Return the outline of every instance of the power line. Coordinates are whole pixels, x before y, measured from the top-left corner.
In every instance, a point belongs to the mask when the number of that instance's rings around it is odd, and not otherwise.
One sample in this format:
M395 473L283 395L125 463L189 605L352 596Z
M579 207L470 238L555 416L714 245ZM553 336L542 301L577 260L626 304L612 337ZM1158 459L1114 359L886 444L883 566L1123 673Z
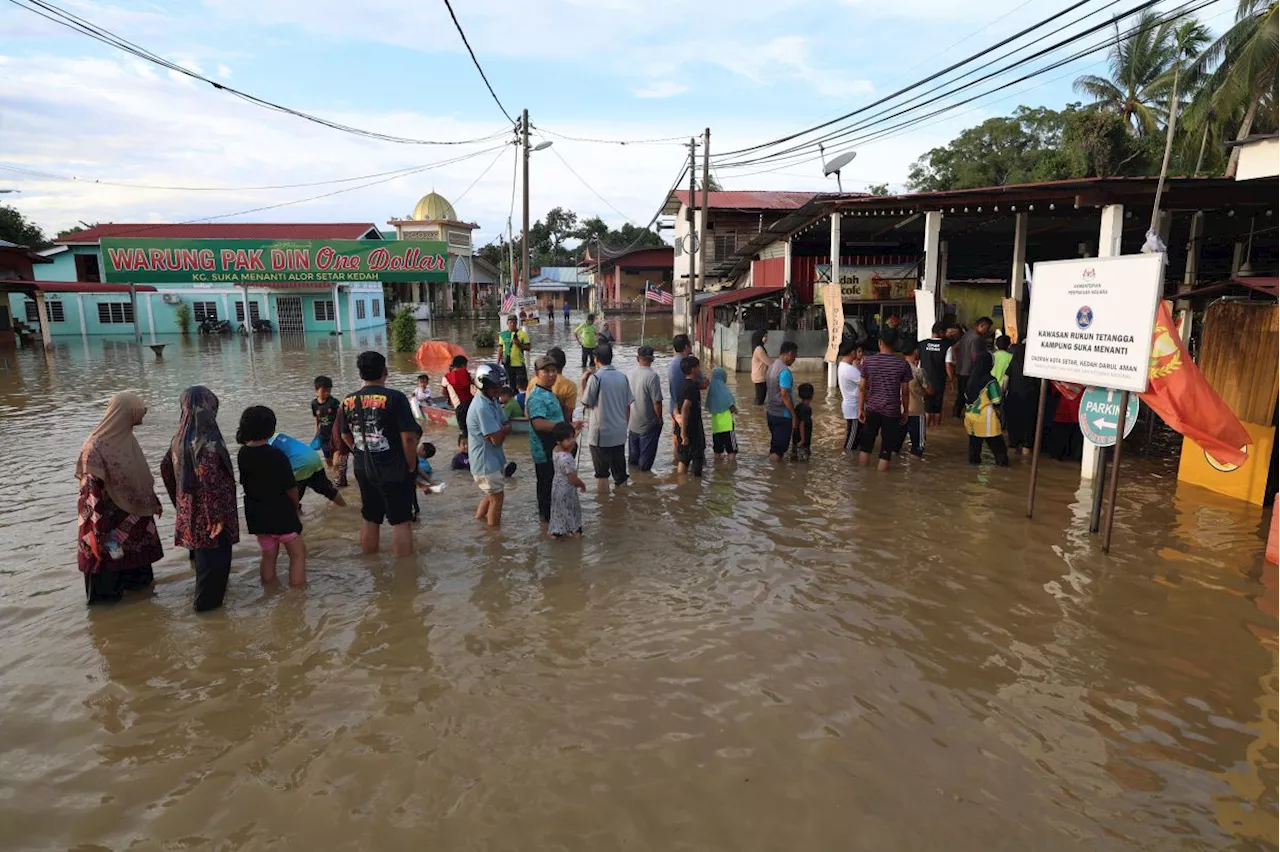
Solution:
M34 177L78 183L121 188L162 191L191 192L247 192L302 188L352 182L394 175L412 173L423 168L423 164L383 172L340 178L317 181L288 184L250 186L186 186L143 184L57 174L0 163L0 169Z
M498 97L479 62L453 9L450 0L443 0L456 29L473 62L492 98L509 122L513 125L517 122L507 110Z
M623 146L631 145L666 144L677 144L683 146L688 144L682 140L686 137L671 137L647 139L626 140L583 137L567 135L535 126L534 129L543 134L569 141L588 143L607 144Z
M286 114L342 132L379 141L401 144L424 145L459 145L478 144L492 140L507 132L505 128L487 136L474 139L441 141L391 135L344 124L270 101L218 82L175 63L114 33L45 0L8 0L20 8L112 47L195 80L206 83L218 90L242 99L256 106Z
M454 198L453 203L456 209L457 202L460 202L497 163L501 158L506 150L499 150L497 156L490 163L472 182L461 194Z
M553 148L548 149L556 156L584 187L585 187L603 203L635 227L636 223L629 216L610 202L602 195L575 170L561 154Z
M305 203L360 190L372 186L390 182L412 175L473 159L506 147L506 145L474 152L417 168L412 171L398 174L351 187L347 187L318 195L222 214L186 220L176 223L159 224L143 227L127 232L113 233L113 236L133 236L168 227L173 224L196 224L241 216Z
M812 158L811 146L819 142L837 142L842 145L849 145L867 139L869 134L855 135L861 131L870 131L871 136L941 114L1034 77L1054 70L1088 55L1106 49L1120 39L1133 35L1141 28L1136 25L1122 34L1107 39L994 88L899 124L873 131L875 126L915 111L982 83L1113 25L1114 20L1130 17L1156 4L1160 0L1149 0L1111 20L1102 22L1026 57L932 98L917 101L892 113L888 113L890 107L866 119L808 143L755 158L719 165L729 168L772 162L788 161L792 164ZM1221 0L1205 0L1194 7L1184 4L1165 16L1164 20L1172 20L1206 7ZM924 94L936 91L945 84L940 84Z
M1061 11L951 65L920 80L903 87L867 105L830 120L774 140L743 148L720 153L721 158L730 157L752 152L784 143L840 122L873 108L879 106L968 64L1014 41L1091 2L1091 0L1077 0L1072 5Z

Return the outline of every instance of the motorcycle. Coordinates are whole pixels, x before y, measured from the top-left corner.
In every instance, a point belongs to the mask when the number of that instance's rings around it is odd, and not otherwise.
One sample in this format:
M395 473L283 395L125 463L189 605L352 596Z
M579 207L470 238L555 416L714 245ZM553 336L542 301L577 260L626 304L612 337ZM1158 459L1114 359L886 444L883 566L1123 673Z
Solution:
M199 333L204 334L230 334L232 330L232 323L228 320L220 320L212 318L208 318L199 325Z
M268 320L262 319L254 319L250 322L253 333L271 333L273 329L272 323ZM239 334L247 334L248 330L242 322L238 327Z

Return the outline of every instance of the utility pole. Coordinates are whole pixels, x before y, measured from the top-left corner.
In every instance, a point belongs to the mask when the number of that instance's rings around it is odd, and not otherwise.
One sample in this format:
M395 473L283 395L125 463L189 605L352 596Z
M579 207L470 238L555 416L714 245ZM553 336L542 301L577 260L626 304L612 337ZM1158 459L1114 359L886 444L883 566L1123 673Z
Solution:
M516 269L514 257L514 243L511 218L509 216L508 221L508 252L509 266L508 271L509 279L506 285L514 290L515 286ZM501 295L498 300L499 310L502 302Z
M696 175L697 171L696 148L696 138L690 138L689 193L687 212L689 249L690 258L685 290L684 321L684 332L692 337L694 310L694 290L698 269L698 256L703 248L698 243L696 216Z
M529 229L530 225L529 174L530 151L529 142L529 113L527 108L522 111L521 129L523 153L523 215L522 238L522 271L519 292L522 296L527 292L529 277Z
M707 277L705 248L704 241L709 222L709 182L710 178L709 163L710 129L706 127L704 131L701 208L701 218L699 222L699 239L700 275L697 290L705 292L708 286Z

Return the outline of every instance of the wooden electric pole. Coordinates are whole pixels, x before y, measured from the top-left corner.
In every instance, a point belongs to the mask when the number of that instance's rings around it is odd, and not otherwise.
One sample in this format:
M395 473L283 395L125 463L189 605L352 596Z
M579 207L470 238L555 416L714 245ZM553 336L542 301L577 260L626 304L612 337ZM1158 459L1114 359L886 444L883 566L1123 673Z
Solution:
M698 272L698 256L701 252L701 247L698 242L696 211L696 177L697 171L696 148L696 138L690 138L689 195L687 207L689 266L685 289L684 322L684 332L692 337L694 310L694 290Z
M521 278L518 292L523 295L527 293L529 278L529 231L530 223L529 172L530 153L529 140L529 114L528 109L524 109L522 113L521 131L523 154L523 213L522 236L522 261Z

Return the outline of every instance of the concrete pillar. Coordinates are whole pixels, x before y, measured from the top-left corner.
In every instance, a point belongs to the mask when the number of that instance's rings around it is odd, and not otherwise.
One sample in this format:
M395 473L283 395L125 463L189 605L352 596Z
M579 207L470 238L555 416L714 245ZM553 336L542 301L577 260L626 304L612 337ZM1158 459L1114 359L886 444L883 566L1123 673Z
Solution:
M157 294L153 292L146 293L146 304L150 338L153 345L156 341L156 331L154 315L154 299Z
M243 326L246 331L252 332L252 322L250 310L250 306L249 291L247 282L242 282L242 292L243 314L244 317Z
M1102 208L1098 246L1098 257L1118 257L1121 252L1121 237L1124 219L1124 206L1120 204L1111 204ZM1085 480L1092 480L1096 474L1100 455L1097 447L1088 441L1084 441L1081 468L1081 477Z
M1183 279L1179 287L1179 293L1188 292L1194 288L1199 276L1199 268L1203 241L1205 216L1203 211L1197 211L1191 218L1189 236L1186 248L1186 264ZM1177 319L1184 345L1189 342L1192 318L1189 301L1180 300L1176 303Z
M840 275L841 245L841 213L837 211L831 214L830 229L830 241L829 248L831 267L831 283L839 285ZM827 364L827 388L835 388L837 384L837 365L834 361ZM838 285L836 291L840 292Z
M334 309L334 330L338 335L342 335L340 296L338 284L334 283L332 286L332 292L331 296Z
M1026 244L1029 213L1025 212L1020 212L1015 215L1015 232L1011 268L1009 297L1021 304L1025 297Z
M47 306L44 292L38 289L34 294L34 298L37 308L38 317L43 345L46 351L52 350L53 347Z
M77 295L77 306L79 317L80 329L82 334L82 338L87 338L87 321L85 313L85 302L83 292Z
M941 268L941 248L940 234L943 216L942 211L927 211L925 215L925 225L924 244L925 258L924 279L922 288L938 296L939 291L939 275Z

